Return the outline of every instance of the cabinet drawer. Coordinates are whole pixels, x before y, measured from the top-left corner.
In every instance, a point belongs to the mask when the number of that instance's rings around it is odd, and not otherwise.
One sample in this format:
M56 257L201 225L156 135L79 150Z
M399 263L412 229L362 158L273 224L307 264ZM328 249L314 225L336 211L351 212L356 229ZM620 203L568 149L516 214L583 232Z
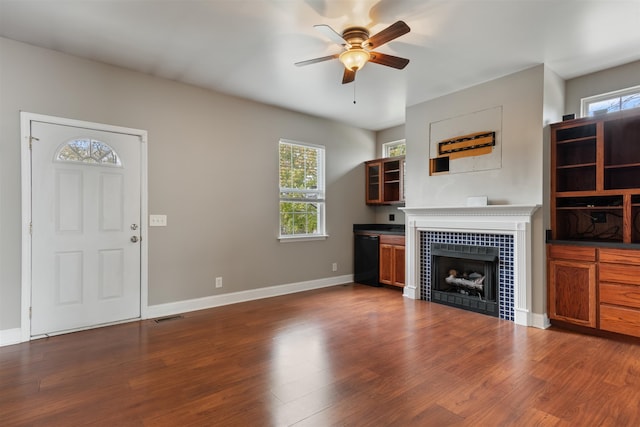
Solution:
M601 262L599 265L599 281L604 282L620 283L634 285L640 283L640 265L609 264Z
M592 247L556 245L549 245L548 250L548 254L550 258L555 259L577 260L582 261L596 261L596 248Z
M600 283L599 287L600 293L600 302L625 306L640 309L640 285L628 285L608 283Z
M600 329L634 336L640 337L640 310L629 308L607 305L609 304L600 304Z
M399 235L391 235L381 234L379 240L380 244L384 244L397 245L404 246L405 244L405 236Z
M636 264L640 265L640 251L636 250L620 249L604 248L599 249L599 258L600 262L614 263L627 264Z

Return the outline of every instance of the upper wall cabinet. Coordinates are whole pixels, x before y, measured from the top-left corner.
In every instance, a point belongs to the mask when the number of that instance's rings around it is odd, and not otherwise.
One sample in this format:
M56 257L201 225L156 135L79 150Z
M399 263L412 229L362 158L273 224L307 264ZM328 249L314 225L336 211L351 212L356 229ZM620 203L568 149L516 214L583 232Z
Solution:
M399 156L390 158L378 159L365 162L366 190L366 204L375 205L404 204L404 178L405 156Z
M552 239L557 240L629 243L640 243L640 108L588 118L571 120L551 125L551 219Z

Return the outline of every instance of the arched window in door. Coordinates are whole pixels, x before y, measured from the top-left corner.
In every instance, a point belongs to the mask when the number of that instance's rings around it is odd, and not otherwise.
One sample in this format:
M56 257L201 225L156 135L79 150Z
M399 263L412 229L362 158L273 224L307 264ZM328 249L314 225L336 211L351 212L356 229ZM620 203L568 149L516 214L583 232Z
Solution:
M118 167L122 167L120 158L114 149L107 144L101 141L89 138L78 138L69 141L59 147L55 155L55 160L61 162L75 162L89 164Z

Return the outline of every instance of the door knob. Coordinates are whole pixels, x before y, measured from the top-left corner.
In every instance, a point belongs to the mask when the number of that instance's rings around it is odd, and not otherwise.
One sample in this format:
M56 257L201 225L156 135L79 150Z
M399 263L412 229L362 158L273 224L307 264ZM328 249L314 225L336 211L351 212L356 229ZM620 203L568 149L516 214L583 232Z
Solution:
M139 240L138 236L132 236L130 240L131 240L131 242L135 243L139 241Z

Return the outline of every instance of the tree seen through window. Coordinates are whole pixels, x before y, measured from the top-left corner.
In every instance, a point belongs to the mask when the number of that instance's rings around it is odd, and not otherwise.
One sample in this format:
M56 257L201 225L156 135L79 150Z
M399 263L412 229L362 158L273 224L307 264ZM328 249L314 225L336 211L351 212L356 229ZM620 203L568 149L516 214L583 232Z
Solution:
M281 141L279 145L279 150L280 226L280 236L295 236L320 235L324 234L324 223L323 219L324 203L324 184L323 169L324 149L319 147Z

